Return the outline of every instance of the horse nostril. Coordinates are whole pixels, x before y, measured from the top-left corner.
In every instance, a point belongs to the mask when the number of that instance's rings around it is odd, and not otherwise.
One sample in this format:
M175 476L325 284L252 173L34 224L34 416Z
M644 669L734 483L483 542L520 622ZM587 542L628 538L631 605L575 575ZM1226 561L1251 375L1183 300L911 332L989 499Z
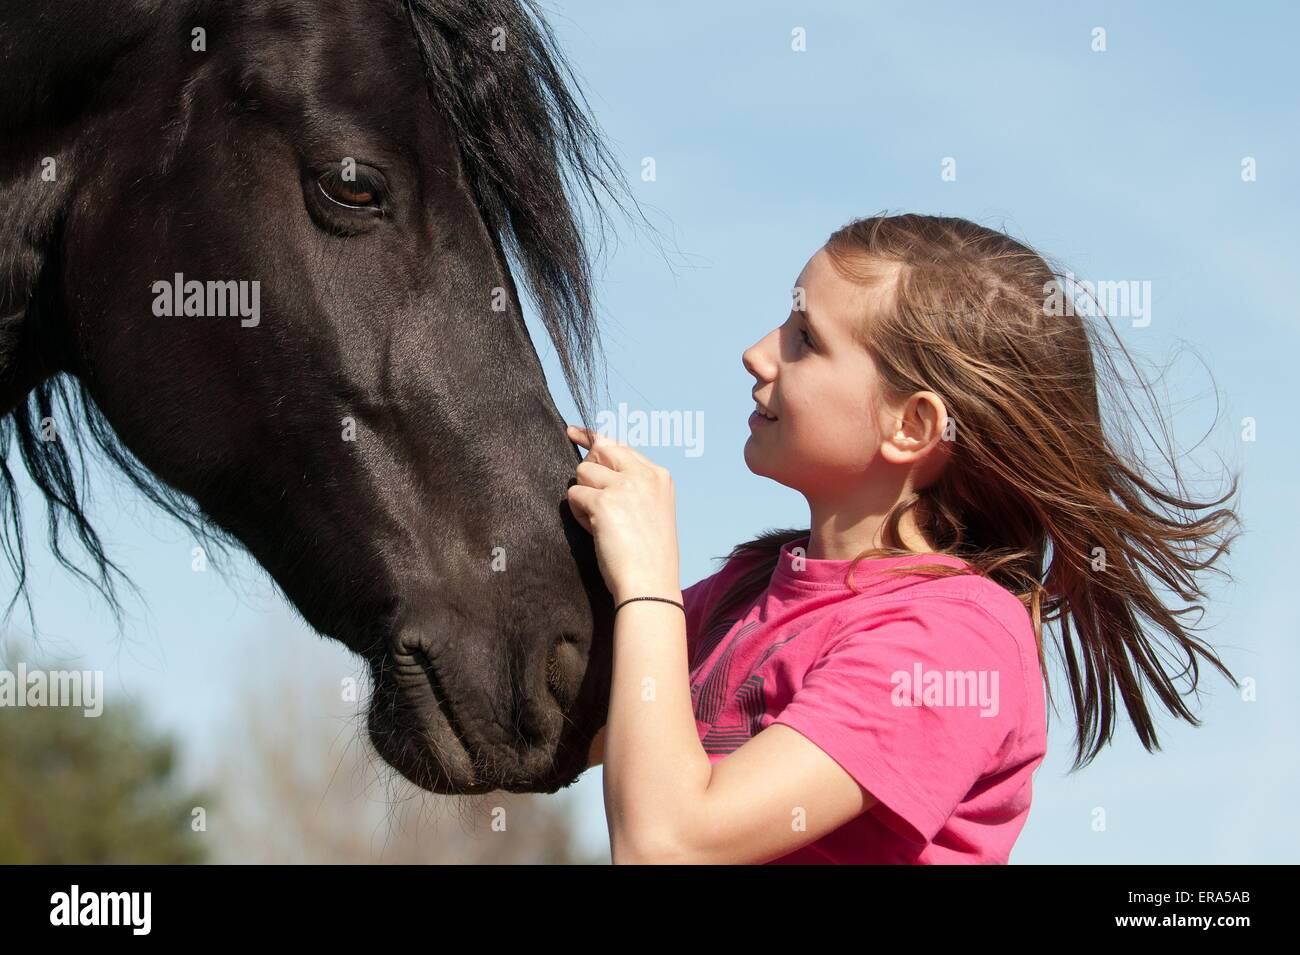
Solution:
M578 637L574 634L566 632L560 635L553 644L546 660L546 683L549 690L563 709L568 709L573 704L581 678L582 663L580 650L577 645Z

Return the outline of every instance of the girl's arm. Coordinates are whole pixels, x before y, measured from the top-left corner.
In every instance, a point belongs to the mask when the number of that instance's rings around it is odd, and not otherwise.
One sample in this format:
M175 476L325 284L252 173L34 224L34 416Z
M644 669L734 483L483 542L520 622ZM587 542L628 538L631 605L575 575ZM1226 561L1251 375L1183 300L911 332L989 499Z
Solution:
M713 766L710 784L698 807L684 816L674 838L650 861L701 864L756 864L779 858L818 839L873 808L878 802L841 765L796 730L781 724L772 724Z
M613 863L654 861L666 845L675 843L681 823L707 788L711 772L709 759L698 737L689 683L684 615L678 607L655 601L637 601L624 605L614 617L613 664L604 753L604 797ZM615 595L616 604L637 593L660 595L676 600L681 593L665 580Z
M602 726L597 732L593 738L589 751L587 767L590 768L603 763L604 757L604 746L606 727Z
M624 603L630 597L653 596L681 602L674 494L670 473L628 447L597 434L570 427L570 438L591 451L578 465L567 497L577 519L594 536L600 568L616 605L610 702L601 750L606 813L613 862L761 862L776 858L819 838L874 805L875 801L834 758L791 727L772 725L714 766L699 739L690 690L685 619L679 607L653 600Z
M802 847L873 807L877 801L840 764L793 728L772 724L716 765L711 763L699 740L689 690L684 623L680 608L656 602L636 602L623 607L615 617L614 666L607 734L603 740L605 801L614 863L691 863L734 864L766 862Z

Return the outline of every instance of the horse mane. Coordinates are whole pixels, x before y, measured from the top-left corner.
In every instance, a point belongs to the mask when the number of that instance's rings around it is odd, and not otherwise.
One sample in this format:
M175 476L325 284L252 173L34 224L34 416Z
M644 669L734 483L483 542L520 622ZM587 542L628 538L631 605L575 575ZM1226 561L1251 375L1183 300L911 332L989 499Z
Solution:
M448 110L478 207L491 232L504 238L506 251L519 270L551 338L584 425L590 422L585 386L592 379L599 342L591 274L591 259L580 219L573 214L580 202L595 212L594 230L601 240L596 257L603 255L607 214L601 194L626 215L625 197L636 205L593 119L577 78L533 0L404 0L433 95Z
M416 38L431 96L449 114L478 210L532 299L547 330L583 424L592 420L589 393L600 345L592 277L593 256L583 231L589 225L600 239L595 257L603 256L608 216L605 199L625 215L640 209L610 153L572 69L533 0L401 0ZM196 502L160 481L125 447L78 378L63 372L41 380L11 408L0 407L0 543L17 582L3 619L22 596L35 629L27 579L20 497L7 455L14 439L31 478L46 500L48 545L58 562L100 592L121 630L123 616L113 576L140 590L108 555L85 513L87 439L153 504L185 526L195 539L212 546L211 561L240 542L209 519ZM20 183L0 182L5 213L0 222L0 339L19 326L38 329L57 269L63 209L39 208L21 196ZM61 532L66 522L92 561L93 576L71 560L62 547ZM146 14L149 2L113 0L112 9ZM45 435L50 420L62 422L53 441ZM86 53L103 59L103 43L96 43ZM145 30L132 28L127 39L138 43ZM585 206L595 211L590 224L578 213ZM75 99L61 87L59 103ZM0 366L0 380L16 371ZM64 155L82 145L66 143ZM127 31L120 16L114 29ZM34 261L33 245L44 246ZM499 35L505 49L493 49Z

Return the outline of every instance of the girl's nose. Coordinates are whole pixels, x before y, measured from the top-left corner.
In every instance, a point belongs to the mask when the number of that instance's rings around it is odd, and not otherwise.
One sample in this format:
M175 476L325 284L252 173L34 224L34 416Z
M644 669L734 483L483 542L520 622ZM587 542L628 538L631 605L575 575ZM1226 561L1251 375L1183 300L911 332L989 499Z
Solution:
M774 330L742 353L742 363L748 372L761 381L771 380L774 368L772 341L778 330Z

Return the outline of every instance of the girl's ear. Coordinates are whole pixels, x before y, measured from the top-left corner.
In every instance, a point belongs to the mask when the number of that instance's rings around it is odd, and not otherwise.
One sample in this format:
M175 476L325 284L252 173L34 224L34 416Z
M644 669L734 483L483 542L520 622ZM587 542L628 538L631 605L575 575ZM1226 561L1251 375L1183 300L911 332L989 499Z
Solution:
M882 454L889 463L912 464L926 458L943 440L947 418L946 408L941 398L932 392L925 391L912 394L889 420L883 439Z

